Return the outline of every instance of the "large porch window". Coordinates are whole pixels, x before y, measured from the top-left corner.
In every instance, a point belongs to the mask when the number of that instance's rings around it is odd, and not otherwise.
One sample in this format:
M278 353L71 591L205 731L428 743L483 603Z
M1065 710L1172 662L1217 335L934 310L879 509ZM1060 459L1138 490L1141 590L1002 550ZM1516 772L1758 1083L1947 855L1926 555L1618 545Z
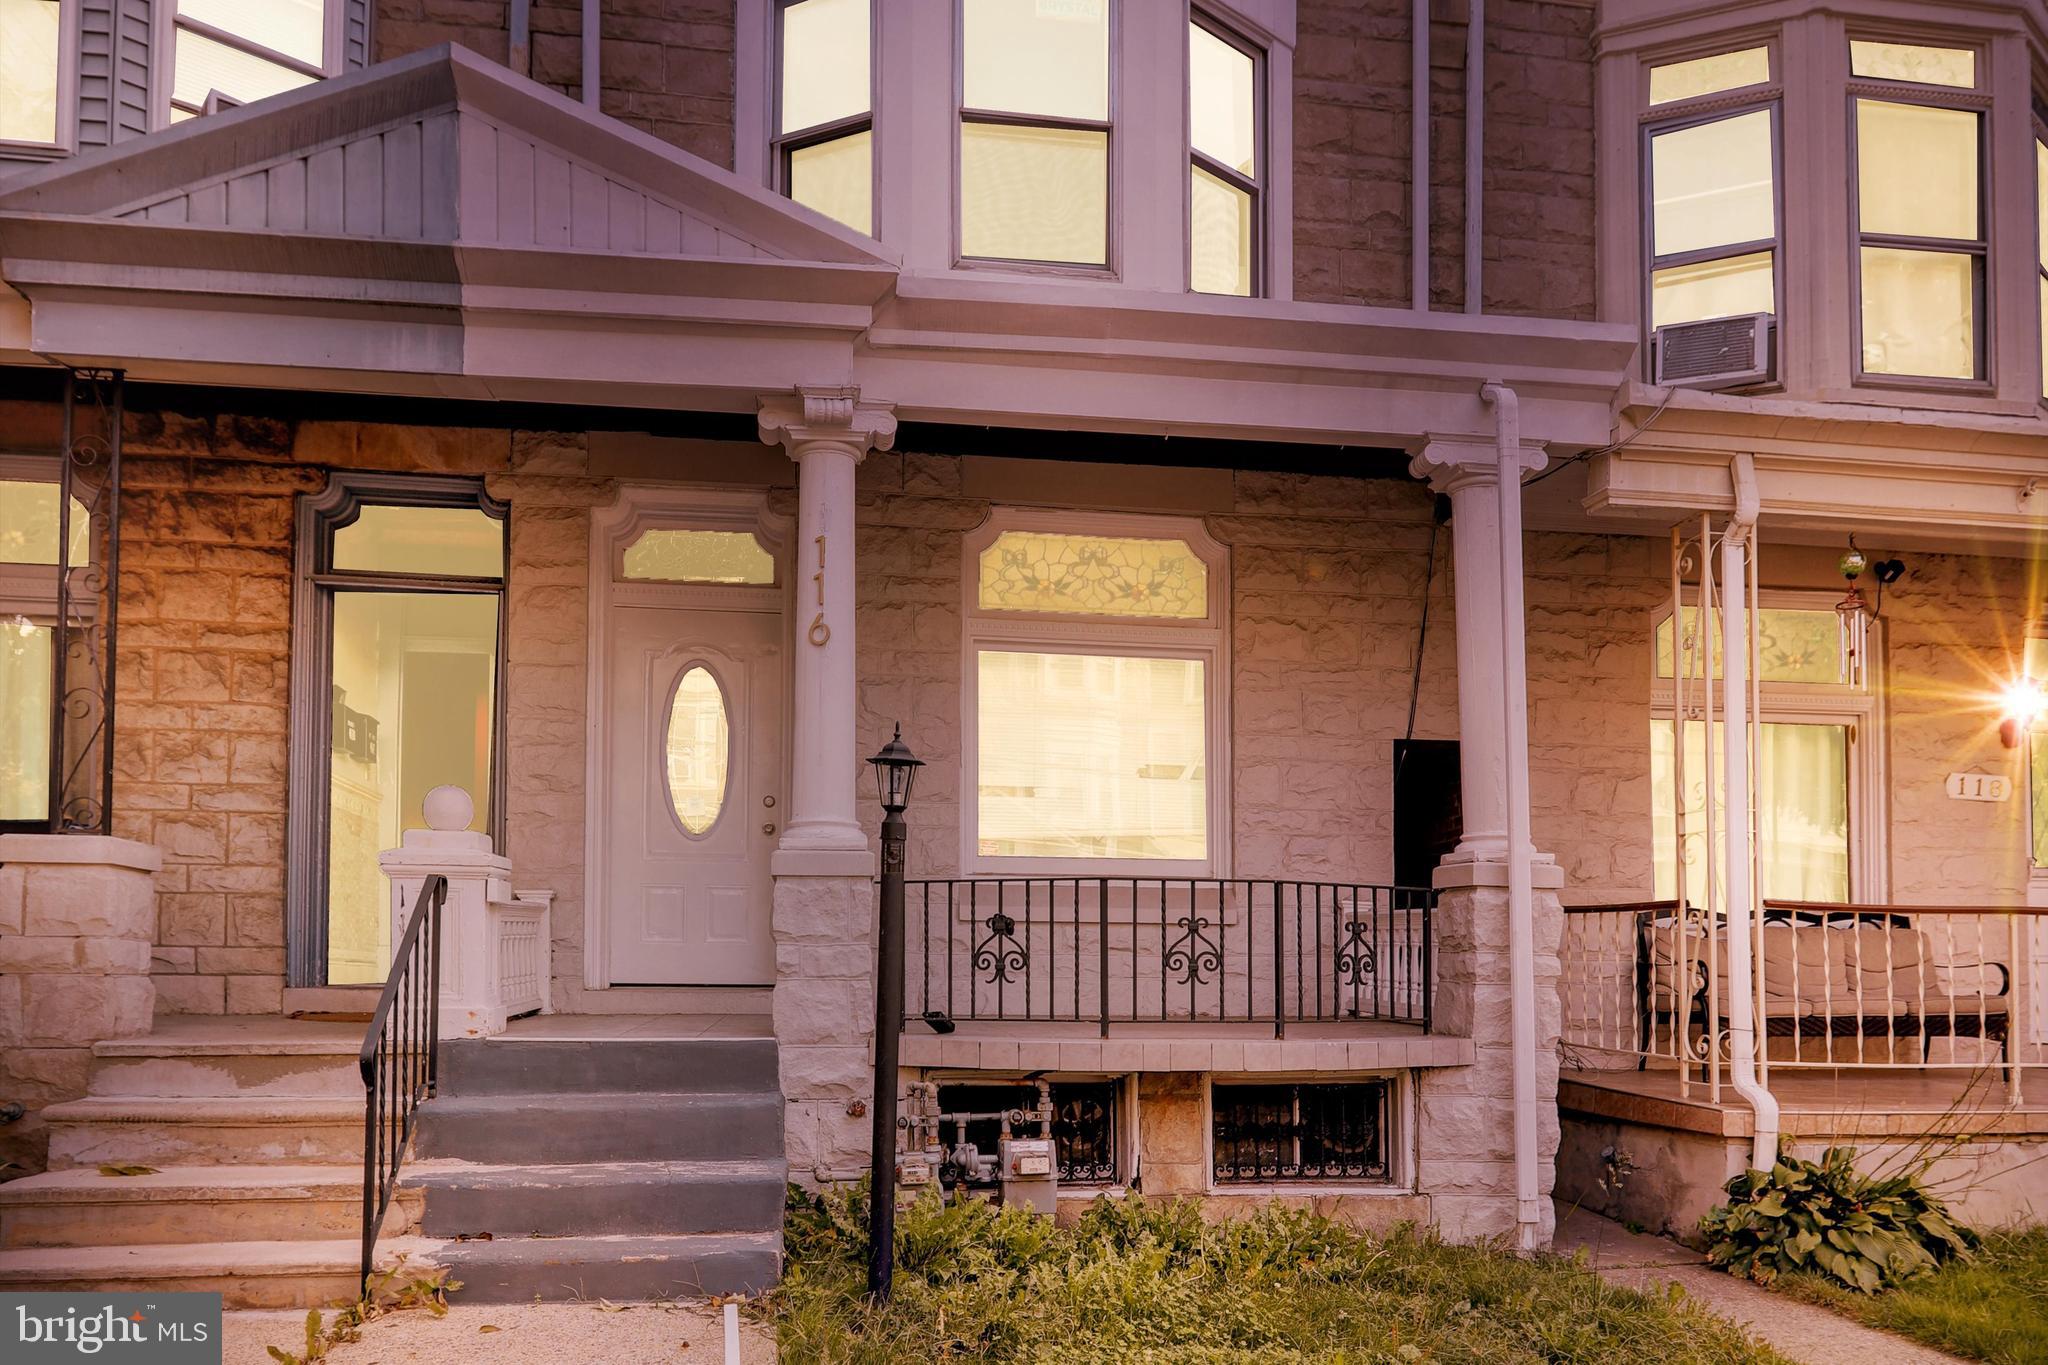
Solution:
M1867 669L1854 666L1833 608L1792 595L1761 606L1757 617L1760 712L1753 733L1759 893L1770 898L1844 903L1871 893L1876 863L1866 810L1873 797L1874 746L1868 744L1877 700ZM1696 658L1702 649L1697 608L1684 608L1680 666L1694 673L1683 733L1683 847L1678 828L1679 785L1672 621L1668 612L1656 630L1657 662L1651 728L1651 794L1656 896L1663 900L1679 895L1681 858L1685 896L1696 905L1708 903L1708 790L1713 790L1712 833L1716 855L1725 847L1722 698L1718 682L1709 694L1714 712L1711 734L1701 711ZM1715 675L1721 674L1720 641L1714 639ZM1708 625L1718 631L1718 611Z
M301 503L295 635L293 791L323 793L322 801L295 803L291 822L292 984L356 984L382 981L389 965L391 915L377 857L420 823L422 799L435 785L461 785L476 801L474 828L498 834L502 823L499 789L501 639L506 545L505 511L469 479L338 476L325 494Z
M1222 555L1197 524L1160 519L1017 513L1001 517L969 546L969 635L965 678L963 759L973 800L963 814L964 866L983 872L1215 876L1221 862L1223 735L1221 724Z
M92 537L86 508L74 498L70 507L70 555L60 555L60 475L56 459L0 455L0 829L47 829L53 813L49 766L52 731L57 580L61 563L84 564L90 562Z

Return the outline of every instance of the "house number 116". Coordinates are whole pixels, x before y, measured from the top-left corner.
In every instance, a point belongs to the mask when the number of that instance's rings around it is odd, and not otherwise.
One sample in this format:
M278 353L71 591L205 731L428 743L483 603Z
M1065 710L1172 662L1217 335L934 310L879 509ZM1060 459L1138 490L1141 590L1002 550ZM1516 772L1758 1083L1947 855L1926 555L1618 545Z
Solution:
M831 630L824 620L823 609L825 604L826 536L822 534L816 537L818 556L818 569L813 576L816 589L816 604L818 611L808 630L807 637L812 645L821 647L827 644L831 636Z

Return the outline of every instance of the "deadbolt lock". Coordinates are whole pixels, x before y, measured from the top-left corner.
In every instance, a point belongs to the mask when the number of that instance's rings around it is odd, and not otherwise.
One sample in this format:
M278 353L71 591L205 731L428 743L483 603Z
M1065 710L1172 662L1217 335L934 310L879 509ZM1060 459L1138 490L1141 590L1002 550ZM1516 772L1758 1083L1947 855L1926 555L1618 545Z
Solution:
M763 796L763 806L769 808L773 808L776 804L776 798L772 795Z

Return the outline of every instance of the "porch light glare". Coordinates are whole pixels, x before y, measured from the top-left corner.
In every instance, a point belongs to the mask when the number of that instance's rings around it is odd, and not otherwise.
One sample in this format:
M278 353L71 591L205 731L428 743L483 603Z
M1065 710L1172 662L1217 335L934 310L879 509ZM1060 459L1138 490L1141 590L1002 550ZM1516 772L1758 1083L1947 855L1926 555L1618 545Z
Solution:
M899 815L907 808L914 783L916 770L925 765L903 744L899 723L891 740L875 755L868 760L875 770L878 798L885 812Z
M2048 691L2044 691L2041 681L2031 677L2021 677L2010 682L2004 689L2002 700L2003 722L2001 729L2011 729L2016 744L2017 735L2029 731L2048 709Z

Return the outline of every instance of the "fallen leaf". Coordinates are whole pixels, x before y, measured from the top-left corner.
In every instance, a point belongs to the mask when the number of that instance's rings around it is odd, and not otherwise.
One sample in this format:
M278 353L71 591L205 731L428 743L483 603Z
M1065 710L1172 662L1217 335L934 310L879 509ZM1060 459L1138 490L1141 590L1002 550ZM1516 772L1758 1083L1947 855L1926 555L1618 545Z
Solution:
M608 1313L620 1313L628 1311L628 1306L615 1304L606 1299L600 1298L596 1306L598 1311Z
M141 1176L158 1173L158 1168L145 1165L112 1163L99 1165L98 1170L99 1175L110 1177L124 1177Z
M479 1333L495 1333L502 1330L495 1325L489 1324L481 1324L478 1329Z

